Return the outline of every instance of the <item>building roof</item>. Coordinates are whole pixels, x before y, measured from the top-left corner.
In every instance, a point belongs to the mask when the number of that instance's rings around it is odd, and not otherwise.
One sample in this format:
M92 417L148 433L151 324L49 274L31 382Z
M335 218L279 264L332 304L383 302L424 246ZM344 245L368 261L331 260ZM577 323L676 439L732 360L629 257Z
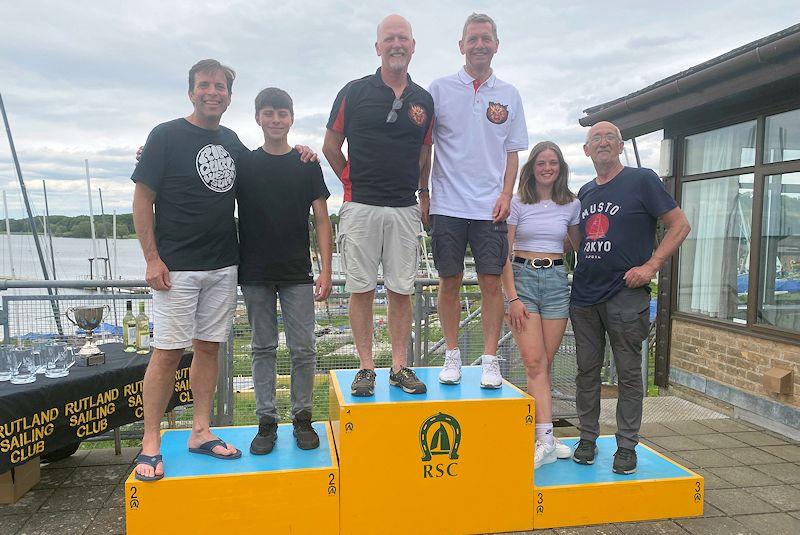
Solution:
M777 73L783 78L800 74L800 23L735 49L622 97L585 109L585 116L578 121L584 126L590 126L602 120L613 120L623 130L653 131L661 128L660 123L666 117L754 87L772 82ZM772 71L772 76L762 77L749 77L746 83L724 84L738 78L742 78L756 70L765 69ZM693 94L697 96L702 93L702 98L684 98Z

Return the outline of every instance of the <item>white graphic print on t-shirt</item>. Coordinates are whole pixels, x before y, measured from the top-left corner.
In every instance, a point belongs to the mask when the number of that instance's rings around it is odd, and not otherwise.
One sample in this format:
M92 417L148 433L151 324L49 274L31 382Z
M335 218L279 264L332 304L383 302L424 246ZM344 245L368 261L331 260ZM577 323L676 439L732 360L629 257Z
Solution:
M233 187L236 176L236 167L233 159L223 146L220 145L208 144L199 151L196 158L196 169L201 179L206 186L213 191L222 193L228 191Z

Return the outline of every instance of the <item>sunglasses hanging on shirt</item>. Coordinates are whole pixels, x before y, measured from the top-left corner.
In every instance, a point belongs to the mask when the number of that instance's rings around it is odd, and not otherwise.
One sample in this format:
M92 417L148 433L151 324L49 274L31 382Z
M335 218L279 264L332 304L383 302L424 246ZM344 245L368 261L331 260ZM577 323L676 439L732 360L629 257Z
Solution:
M401 109L403 105L403 98L397 98L392 102L392 107L386 118L386 123L395 123L398 117L397 110Z

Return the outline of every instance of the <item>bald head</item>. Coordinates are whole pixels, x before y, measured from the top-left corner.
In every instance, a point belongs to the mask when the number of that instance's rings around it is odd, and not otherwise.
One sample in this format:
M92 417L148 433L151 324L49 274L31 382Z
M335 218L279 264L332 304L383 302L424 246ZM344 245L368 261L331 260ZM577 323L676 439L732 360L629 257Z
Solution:
M410 23L400 15L393 14L384 18L377 27L377 39L375 45L377 55L381 57L381 66L384 73L391 72L393 76L406 77L408 66L415 49L415 44Z
M622 140L621 132L617 126L610 122L606 121L601 121L592 126L587 133L586 138L586 143L589 143L591 137L598 133L604 133L615 132L619 140Z
M382 31L386 31L390 28L395 29L398 27L402 28L407 32L409 36L413 38L411 25L409 21L403 17L397 14L391 14L384 18L377 26L377 41L381 42Z

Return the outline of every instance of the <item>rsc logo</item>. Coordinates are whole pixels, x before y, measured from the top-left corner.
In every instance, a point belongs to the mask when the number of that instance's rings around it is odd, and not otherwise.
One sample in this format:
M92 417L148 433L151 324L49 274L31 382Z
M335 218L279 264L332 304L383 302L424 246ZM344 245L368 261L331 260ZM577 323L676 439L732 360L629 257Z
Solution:
M443 413L439 413L425 420L420 428L419 439L422 452L423 470L423 478L457 477L457 470L458 463L453 461L459 459L458 450L460 446L462 435L460 424L453 416ZM443 458L445 462L432 462L434 457Z

